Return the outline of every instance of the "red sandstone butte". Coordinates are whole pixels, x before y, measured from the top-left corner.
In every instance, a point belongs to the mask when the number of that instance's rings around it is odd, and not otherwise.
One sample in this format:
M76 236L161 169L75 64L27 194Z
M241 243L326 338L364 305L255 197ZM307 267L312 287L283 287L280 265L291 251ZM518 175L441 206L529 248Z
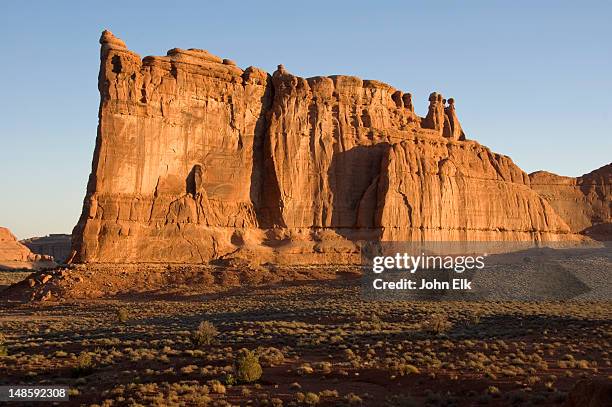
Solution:
M565 221L573 232L578 232L602 240L612 240L612 163L576 178L560 176L544 171L540 171L530 174L532 188L548 201L555 210Z
M0 226L0 269L35 269L54 268L56 264L51 256L35 254L31 252L29 248L19 242L9 229Z
M171 49L166 56L139 57L108 31L102 33L99 89L101 97L97 140L82 215L73 232L72 262L103 262L199 263L236 256L264 262L305 263L352 261L358 239L570 241L580 239L573 225L531 186L530 178L509 157L495 153L473 140L468 140L458 120L454 100L432 92L427 117L415 115L411 95L384 83L347 76L300 78L288 72L282 65L271 75L255 67L239 68L234 63L198 49Z

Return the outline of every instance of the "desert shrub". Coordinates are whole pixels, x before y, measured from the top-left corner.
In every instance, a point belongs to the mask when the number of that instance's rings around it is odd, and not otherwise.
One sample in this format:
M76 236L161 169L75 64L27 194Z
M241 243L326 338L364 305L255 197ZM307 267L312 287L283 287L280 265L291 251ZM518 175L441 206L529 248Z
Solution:
M357 395L353 393L350 393L345 396L345 400L347 401L350 406L361 405L363 402L362 398Z
M413 374L418 374L420 373L419 369L415 366L410 364L401 364L397 366L397 373L401 376L403 376Z
M298 375L306 375L314 373L314 369L307 363L305 363L303 364L297 368L296 373L297 371Z
M235 376L231 374L227 374L224 379L224 381L225 385L232 386L236 384L237 383L236 378Z
M126 323L129 319L129 312L127 308L123 307L122 307L118 309L117 308L116 315L118 322L122 323Z
M235 369L236 377L240 382L251 383L256 381L260 379L262 375L262 368L259 362L259 358L252 352L248 350L243 350L237 358L235 362Z
M355 353L350 349L345 349L344 351L344 355L347 360L350 361L355 359L356 357Z
M320 399L320 398L316 393L310 392L305 393L304 402L307 405L315 405L319 403Z
M335 398L339 397L339 394L337 390L324 390L319 392L319 396L322 397L328 398L337 397Z
M480 312L476 311L468 313L467 318L468 323L472 325L476 325L480 323L481 319L481 315Z
M199 346L204 346L211 345L214 341L218 333L217 329L211 322L207 321L202 321L199 325L197 330L192 333L191 339L194 345Z
M78 356L76 365L72 368L72 373L74 377L79 377L87 375L92 373L94 365L93 364L93 360L90 354L86 352L83 352Z
M443 333L447 331L452 327L452 323L448 319L448 317L444 314L432 314L427 321L424 322L423 326L426 331L434 334L438 334Z
M7 345L6 347L5 340L6 340L4 335L1 332L0 334L0 356L7 356L8 352Z
M180 372L184 374L188 374L192 373L198 369L196 365L189 365L182 367L180 370Z
M208 386L210 387L210 391L215 394L225 394L226 392L226 388L220 381L215 379L216 380L211 380L207 382Z
M331 372L332 370L332 365L331 363L326 361L321 361L323 362L318 362L314 364L314 368L322 373L327 374Z
M259 360L262 366L266 366L268 367L276 365L281 365L284 361L284 357L283 353L278 349L273 347L264 348L259 350L258 354L259 356Z

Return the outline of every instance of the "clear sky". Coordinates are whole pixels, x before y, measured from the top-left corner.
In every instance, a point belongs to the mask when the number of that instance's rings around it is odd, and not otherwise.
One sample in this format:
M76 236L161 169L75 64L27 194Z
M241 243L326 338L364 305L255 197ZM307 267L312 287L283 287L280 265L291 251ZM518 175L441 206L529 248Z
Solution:
M428 93L434 90L456 99L457 113L468 136L510 157L527 172L543 169L563 175L578 176L612 161L612 2L562 1L323 1L277 2L167 1L41 2L13 0L0 3L0 225L9 227L20 238L51 233L69 233L78 219L90 169L96 133L98 102L99 34L106 28L125 41L130 49L142 55L164 55L169 48L204 48L222 57L233 59L243 68L254 65L272 72L280 62L292 73L302 76L346 74L382 81L413 95L418 115L426 115Z

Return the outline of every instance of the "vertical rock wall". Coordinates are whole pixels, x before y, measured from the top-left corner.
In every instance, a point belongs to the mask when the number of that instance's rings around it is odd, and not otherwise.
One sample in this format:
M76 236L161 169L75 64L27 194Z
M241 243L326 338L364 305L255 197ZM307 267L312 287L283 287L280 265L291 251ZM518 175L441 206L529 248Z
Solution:
M426 239L527 240L575 238L564 221L529 186L529 177L507 158L493 153L473 140L468 142L456 116L454 100L432 93L428 115L424 118L415 115L411 96L383 83L346 76L302 78L290 74L282 65L272 76L254 67L244 70L203 50L169 50L167 56L140 58L109 32L102 33L99 84L101 97L97 142L82 215L73 233L72 262L156 262L200 263L219 258L242 255L262 261L349 261L345 254L354 251L357 239Z
M580 232L601 240L612 240L612 164L608 164L583 176L575 178L561 176L543 171L533 172L530 176L532 188L545 198L560 216L566 221L572 232L576 233Z

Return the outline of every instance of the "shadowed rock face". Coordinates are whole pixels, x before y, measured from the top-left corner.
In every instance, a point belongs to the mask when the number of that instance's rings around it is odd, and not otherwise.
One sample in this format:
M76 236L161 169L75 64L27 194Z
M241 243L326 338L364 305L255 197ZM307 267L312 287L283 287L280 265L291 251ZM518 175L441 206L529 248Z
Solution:
M565 221L573 232L579 232L598 239L607 240L612 239L612 163L579 177L575 178L561 176L543 171L535 172L529 175L533 189L546 199L555 210Z
M300 78L289 73L281 64L272 76L252 66L244 70L203 50L170 50L166 56L141 58L106 30L100 41L102 45L99 86L101 97L97 141L82 215L73 232L72 262L158 262L199 263L224 257L241 256L252 260L281 262L354 261L355 243L358 239L509 240L572 240L577 238L556 211L530 187L530 178L506 156L497 155L475 141L467 140L456 116L454 99L447 102L436 92L430 98L430 111L425 119L414 114L411 96L386 84L347 76Z

